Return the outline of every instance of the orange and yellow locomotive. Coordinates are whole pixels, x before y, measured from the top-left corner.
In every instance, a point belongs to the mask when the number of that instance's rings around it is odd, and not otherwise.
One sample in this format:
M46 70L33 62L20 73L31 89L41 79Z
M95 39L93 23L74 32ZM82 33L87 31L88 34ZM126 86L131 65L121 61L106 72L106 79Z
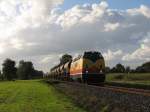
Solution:
M82 55L63 65L59 65L55 67L52 69L51 70L48 77L51 78L63 80L67 80L78 81L86 83L97 83L104 82L105 80L105 62L103 57L100 52L90 51L86 52L85 51L83 55Z

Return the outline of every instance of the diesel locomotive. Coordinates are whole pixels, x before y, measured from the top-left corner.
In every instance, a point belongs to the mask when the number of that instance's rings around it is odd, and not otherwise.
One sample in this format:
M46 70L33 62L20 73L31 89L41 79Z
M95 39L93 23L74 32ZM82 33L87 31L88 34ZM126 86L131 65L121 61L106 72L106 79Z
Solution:
M77 81L85 83L100 83L105 81L105 62L103 57L100 52L92 51L87 51L89 52L84 52L83 55L81 55L71 61L61 65L58 65L54 67L51 69L49 75L48 73L48 78L59 80Z

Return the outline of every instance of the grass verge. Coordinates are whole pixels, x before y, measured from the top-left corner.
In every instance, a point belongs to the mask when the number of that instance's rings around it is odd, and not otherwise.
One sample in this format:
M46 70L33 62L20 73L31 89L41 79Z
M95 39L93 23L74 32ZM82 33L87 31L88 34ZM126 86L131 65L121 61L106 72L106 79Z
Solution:
M57 92L53 87L42 82L37 80L34 80L30 81L22 81L4 82L0 82L0 112L84 112L84 110L74 105L68 97L64 95Z

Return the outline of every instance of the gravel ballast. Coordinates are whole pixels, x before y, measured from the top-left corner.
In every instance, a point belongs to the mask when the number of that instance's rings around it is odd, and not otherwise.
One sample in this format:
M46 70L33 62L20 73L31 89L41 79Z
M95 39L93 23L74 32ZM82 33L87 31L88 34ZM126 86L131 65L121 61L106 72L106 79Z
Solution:
M141 95L128 93L113 91L108 89L95 87L87 85L80 84L64 83L60 82L62 83L53 84L55 88L61 92L62 92L67 95L78 105L86 109L87 111L92 112L150 112L150 97L148 96Z

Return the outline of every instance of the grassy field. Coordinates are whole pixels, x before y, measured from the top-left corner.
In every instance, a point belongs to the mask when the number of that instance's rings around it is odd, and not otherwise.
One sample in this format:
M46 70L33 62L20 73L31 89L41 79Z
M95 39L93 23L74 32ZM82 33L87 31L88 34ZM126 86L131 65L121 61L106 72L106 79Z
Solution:
M124 83L137 84L150 85L150 73L135 73L123 74L119 73L116 73L112 74L107 74L106 79L107 82L117 82Z
M5 82L0 82L0 112L83 112L85 111L80 108L75 106L67 97L62 94L58 93L54 88L42 82L42 81L33 80L31 81L23 81Z
M105 79L109 81L116 80L123 80L126 81L124 80L129 81L150 81L150 73L128 73L130 74L122 73L110 73L112 74L107 74L107 78L106 76L107 79Z

